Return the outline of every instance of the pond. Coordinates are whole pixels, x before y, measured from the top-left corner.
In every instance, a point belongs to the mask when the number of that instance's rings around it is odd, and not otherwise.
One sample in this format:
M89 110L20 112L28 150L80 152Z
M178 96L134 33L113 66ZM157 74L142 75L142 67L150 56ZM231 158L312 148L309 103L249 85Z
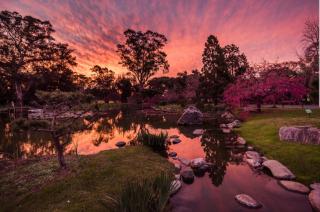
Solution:
M68 154L76 154L84 155L97 153L101 151L116 148L115 143L119 141L124 141L128 143L135 137L141 128L147 129L151 132L167 132L169 136L174 135L178 135L182 142L178 144L173 144L169 146L169 151L175 151L181 158L191 159L202 157L213 164L213 168L211 169L202 176L197 176L192 184L184 184L178 193L172 197L170 201L173 211L250 211L252 210L239 205L234 199L235 195L242 193L249 194L264 205L258 211L312 211L306 195L296 193L287 191L281 187L275 179L260 171L252 170L242 159L245 148L236 148L230 145L230 140L234 139L237 135L233 133L229 134L225 134L221 133L216 124L212 123L202 126L206 131L204 135L200 136L193 135L194 127L185 127L176 125L177 116L172 115L168 116L157 116L145 117L138 113L128 110L111 110L105 115L93 120L93 126L88 130L78 131L73 133L67 146L65 152ZM20 132L12 134L9 129L8 120L4 116L0 123L0 150L2 157L15 158L29 158L54 154L54 148L51 144L49 135L45 133L35 132ZM180 161L169 158L170 162L175 163ZM84 122L88 122L88 120L80 120Z

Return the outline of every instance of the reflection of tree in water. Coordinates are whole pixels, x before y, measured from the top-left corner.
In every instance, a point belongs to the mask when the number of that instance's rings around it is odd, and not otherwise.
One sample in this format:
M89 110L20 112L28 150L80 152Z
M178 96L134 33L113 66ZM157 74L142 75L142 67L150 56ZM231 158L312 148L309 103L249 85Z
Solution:
M215 186L219 186L223 181L224 176L226 172L226 170L228 163L231 159L231 150L228 150L226 146L230 143L235 139L236 135L232 133L230 134L225 134L220 132L222 131L212 130L207 130L205 134L202 136L201 143L206 154L205 158L207 162L209 162L213 164L210 170L209 171L209 176L212 180L212 182Z

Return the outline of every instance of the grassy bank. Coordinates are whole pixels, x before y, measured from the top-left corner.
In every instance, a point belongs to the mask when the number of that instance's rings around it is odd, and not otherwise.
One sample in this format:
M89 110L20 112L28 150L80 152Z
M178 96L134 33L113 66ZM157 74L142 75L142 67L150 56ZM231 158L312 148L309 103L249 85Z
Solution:
M265 154L270 159L274 159L278 160L284 164L297 176L297 180L306 184L316 181L320 182L320 146L313 145L293 144L295 143L284 142L279 140L278 131L281 126L288 125L312 125L320 128L320 109L313 110L313 113L309 118L303 109L288 109L284 110L279 108L280 109L266 109L263 113L252 115L243 125L239 130L240 134L247 140L247 142L257 148L261 152Z
M13 169L1 172L0 175L0 198L1 211L25 210L30 211L101 211L106 210L101 201L106 199L106 195L113 197L117 197L123 187L127 182L143 178L146 179L151 179L163 172L167 172L172 169L172 165L164 158L153 152L148 148L140 146L136 146L102 152L95 155L78 157L74 156L67 157L67 161L70 169L68 172L57 172L58 165L55 158L48 159L21 165Z

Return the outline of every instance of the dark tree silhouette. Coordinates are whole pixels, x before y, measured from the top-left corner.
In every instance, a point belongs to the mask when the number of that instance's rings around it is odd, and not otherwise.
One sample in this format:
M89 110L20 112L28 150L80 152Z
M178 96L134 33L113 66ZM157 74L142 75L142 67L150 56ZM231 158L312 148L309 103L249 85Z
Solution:
M120 96L121 102L125 103L127 102L127 98L131 96L133 89L133 87L130 79L127 77L123 75L117 78L115 85L118 90L120 94Z
M167 41L165 36L156 32L149 31L143 32L129 29L124 32L126 39L125 43L117 45L119 55L121 60L120 64L121 64L134 74L133 75L138 84L140 89L143 89L146 83L157 71L161 70L166 73L169 69L169 65L166 58L166 53L162 50Z
M244 53L240 53L239 47L233 44L229 44L231 45L226 45L223 49L223 51L229 74L230 74L233 80L235 80L236 77L244 73L249 67L249 65L246 57Z
M204 51L202 55L202 60L203 66L201 70L200 82L198 90L198 95L203 101L208 102L213 102L216 104L221 99L221 95L229 82L231 78L228 72L227 64L224 57L224 53L218 41L217 37L210 35L207 40Z
M26 73L28 73L33 65L37 63L51 60L54 50L56 50L53 37L51 35L54 31L50 22L37 19L30 16L26 16L22 17L18 12L0 11L0 68L12 81L15 89L17 102L21 107L23 104L23 87L22 83Z

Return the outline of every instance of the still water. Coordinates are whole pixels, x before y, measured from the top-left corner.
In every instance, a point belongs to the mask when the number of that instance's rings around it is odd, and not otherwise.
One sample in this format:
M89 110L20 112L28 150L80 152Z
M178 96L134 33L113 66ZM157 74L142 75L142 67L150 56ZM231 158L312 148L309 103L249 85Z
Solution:
M193 159L199 157L203 157L209 162L213 162L213 168L203 176L196 177L194 182L190 185L184 184L178 193L170 199L173 211L249 211L255 210L262 211L289 211L293 212L297 211L312 211L306 195L289 192L280 187L275 179L261 172L252 170L242 159L243 149L234 148L229 142L237 136L234 134L221 134L214 122L203 126L206 131L204 135L196 137L192 133L195 128L187 127L177 126L176 121L178 117L174 116L155 116L147 117L129 110L114 110L94 120L80 120L84 122L93 122L92 127L86 130L76 131L70 136L68 144L65 149L66 154L77 154L84 155L97 153L101 151L116 148L115 143L119 141L124 141L128 143L135 137L141 128L147 129L151 132L166 132L170 135L178 135L182 141L181 143L169 146L169 151L173 151L177 152L178 156L188 159ZM38 132L25 132L11 133L9 126L7 117L2 117L0 121L0 152L2 158L28 158L54 154L54 148L50 141L50 135ZM234 196L241 193L249 194L257 200L262 203L263 207L259 209L249 209L239 205L235 200ZM178 160L168 159L173 163L179 163Z

